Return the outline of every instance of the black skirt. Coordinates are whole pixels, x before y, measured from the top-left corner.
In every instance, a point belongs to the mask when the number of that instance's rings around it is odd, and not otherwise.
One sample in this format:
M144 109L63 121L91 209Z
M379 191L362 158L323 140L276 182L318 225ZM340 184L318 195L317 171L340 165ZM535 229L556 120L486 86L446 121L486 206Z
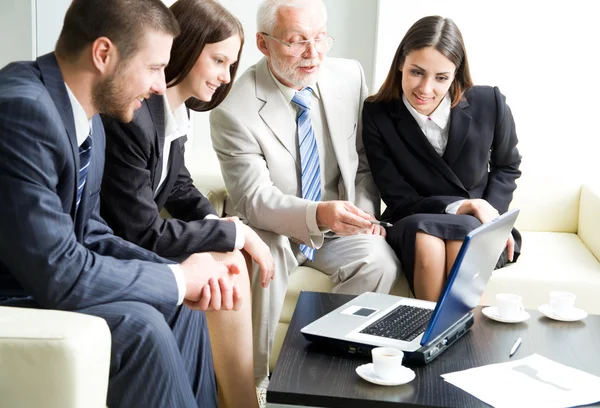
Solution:
M480 221L475 217L471 215L437 214L414 214L397 221L393 226L387 229L386 239L395 252L401 263L410 288L414 295L414 274L416 233L420 231L445 240L464 240L468 233L481 225ZM515 239L515 251L513 262L517 260L520 250L521 236L514 228L513 235ZM508 261L508 250L505 249L499 259L495 269L503 267Z

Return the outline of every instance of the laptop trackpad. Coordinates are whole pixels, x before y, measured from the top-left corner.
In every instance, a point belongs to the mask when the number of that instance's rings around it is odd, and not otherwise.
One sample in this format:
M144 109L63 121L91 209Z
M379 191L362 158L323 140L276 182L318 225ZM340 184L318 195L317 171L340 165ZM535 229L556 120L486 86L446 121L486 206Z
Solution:
M381 309L374 309L374 308L357 305L351 305L341 311L340 313L343 314L360 317L367 318L377 313Z

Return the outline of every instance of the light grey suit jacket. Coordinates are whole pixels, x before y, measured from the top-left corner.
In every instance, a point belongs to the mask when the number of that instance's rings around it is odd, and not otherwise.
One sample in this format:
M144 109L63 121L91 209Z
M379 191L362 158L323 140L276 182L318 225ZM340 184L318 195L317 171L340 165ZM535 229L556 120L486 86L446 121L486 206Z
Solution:
M301 198L301 167L297 138L296 119L286 107L287 102L270 74L265 57L254 66L250 68L235 82L229 95L221 105L212 111L210 117L212 142L219 159L223 175L229 194L226 212L246 218L251 226L276 233L310 245L311 241L306 221L306 208L309 201ZM324 108L325 116L324 126L328 127L341 176L338 188L340 200L350 201L365 211L379 215L379 196L368 167L361 136L361 111L367 92L363 70L357 61L329 58L323 61L317 85Z

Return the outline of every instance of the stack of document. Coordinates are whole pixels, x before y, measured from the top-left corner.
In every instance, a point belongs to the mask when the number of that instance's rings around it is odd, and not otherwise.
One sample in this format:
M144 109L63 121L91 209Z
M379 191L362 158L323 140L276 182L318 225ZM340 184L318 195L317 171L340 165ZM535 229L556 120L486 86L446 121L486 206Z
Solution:
M569 407L594 403L600 401L600 377L560 364L537 354L533 354L525 358L505 363L489 365L457 372L441 375L446 381L458 387L486 403L495 407Z

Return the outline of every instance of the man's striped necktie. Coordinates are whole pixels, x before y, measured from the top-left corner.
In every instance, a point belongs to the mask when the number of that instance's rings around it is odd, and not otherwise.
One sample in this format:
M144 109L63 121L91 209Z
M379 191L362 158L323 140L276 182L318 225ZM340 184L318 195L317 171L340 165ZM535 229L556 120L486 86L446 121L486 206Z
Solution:
M301 177L302 181L302 197L307 200L320 201L321 197L321 185L319 156L310 114L310 108L312 96L312 89L308 87L296 93L292 100L299 108L299 112L297 118L297 125L302 173ZM315 249L301 243L300 248L301 252L311 261L314 259Z
M76 212L78 211L86 181L87 175L89 169L91 158L92 140L91 133L79 148L80 165L79 172L79 183L77 189Z

